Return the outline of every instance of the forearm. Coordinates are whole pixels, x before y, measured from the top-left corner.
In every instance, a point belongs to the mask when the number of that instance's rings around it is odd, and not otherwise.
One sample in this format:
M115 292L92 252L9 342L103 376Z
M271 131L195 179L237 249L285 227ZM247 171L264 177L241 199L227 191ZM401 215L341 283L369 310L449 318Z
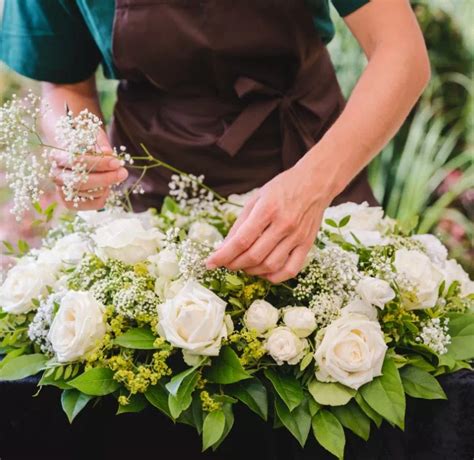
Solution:
M42 129L47 140L52 143L55 139L55 128L57 120L61 117L65 115L67 106L74 114L78 114L81 110L86 109L103 119L102 113L100 108L94 75L87 80L74 84L62 84L42 83L42 102L45 115L42 120Z
M369 62L365 70L352 93L342 114L321 140L302 160L305 169L310 168L315 184L325 193L334 197L344 189L363 167L367 165L383 148L398 130L425 87L429 79L429 62L421 35L415 41L409 33L405 38L401 33L392 37L385 36L380 42L371 41L369 36L364 43Z

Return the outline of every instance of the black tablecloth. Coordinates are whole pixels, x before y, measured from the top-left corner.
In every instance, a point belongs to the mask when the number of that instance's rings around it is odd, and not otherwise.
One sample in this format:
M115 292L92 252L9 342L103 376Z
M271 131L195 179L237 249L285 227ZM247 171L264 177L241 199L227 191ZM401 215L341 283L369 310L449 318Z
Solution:
M237 411L235 424L233 432L217 452L200 454L200 440L192 428L181 425L174 425L157 411L147 410L139 414L126 414L114 416L114 402L105 400L95 407L88 407L70 426L60 407L59 391L53 388L44 388L36 398L31 397L36 391L34 379L27 379L21 382L0 383L0 460L30 460L41 459L82 460L161 459L184 460L322 460L334 458L312 441L302 451L285 431L272 429L247 410ZM374 429L368 444L351 434L347 434L346 459L351 460L470 460L474 459L474 372L462 371L455 374L442 377L441 382L448 396L448 401L429 401L409 399L407 403L406 433L384 424L380 430Z

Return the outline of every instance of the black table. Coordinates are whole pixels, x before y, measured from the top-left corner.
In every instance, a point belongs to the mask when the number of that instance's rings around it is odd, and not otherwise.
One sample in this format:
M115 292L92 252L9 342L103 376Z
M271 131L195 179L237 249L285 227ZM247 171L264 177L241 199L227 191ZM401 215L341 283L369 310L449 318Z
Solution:
M284 430L273 430L246 409L236 412L236 424L232 433L218 452L200 454L200 440L192 428L181 425L174 425L157 411L147 410L139 414L125 414L114 417L115 403L105 400L95 407L88 407L70 426L60 407L59 390L45 387L36 398L31 397L37 390L34 379L27 379L20 382L0 383L0 460L85 460L158 459L187 460L324 460L335 458L311 441L303 452ZM368 444L348 432L347 437L346 460L474 460L474 372L460 371L452 375L442 377L441 382L448 396L449 401L429 401L409 399L407 405L406 433L384 423L379 431L373 430Z

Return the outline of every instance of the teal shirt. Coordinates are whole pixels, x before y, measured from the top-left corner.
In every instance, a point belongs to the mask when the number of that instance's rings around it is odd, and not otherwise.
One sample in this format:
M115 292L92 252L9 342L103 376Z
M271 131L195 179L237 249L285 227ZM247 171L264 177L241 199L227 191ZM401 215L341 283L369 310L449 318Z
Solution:
M0 32L0 59L17 72L33 79L58 83L74 83L87 79L96 69L99 63L103 64L105 76L115 78L112 55L112 33L115 5L115 0L4 0L4 8ZM330 41L334 35L334 27L329 14L329 0L306 0L312 11L315 26L326 43ZM346 16L367 3L370 0L332 0L333 4L341 16Z

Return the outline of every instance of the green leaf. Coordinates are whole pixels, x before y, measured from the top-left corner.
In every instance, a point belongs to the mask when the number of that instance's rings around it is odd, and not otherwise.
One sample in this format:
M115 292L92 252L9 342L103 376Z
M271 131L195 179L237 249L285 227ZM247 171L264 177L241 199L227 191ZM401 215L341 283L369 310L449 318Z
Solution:
M226 418L223 410L219 410L208 413L204 420L203 427L203 452L218 442L225 430Z
M408 357L407 364L417 367L425 371L430 372L434 371L437 368L430 363L426 360L426 359L419 355L413 355Z
M313 416L312 423L313 433L319 444L339 459L343 459L344 455L345 441L345 436L343 428L341 424L333 414L326 410L320 410Z
M251 375L243 368L237 355L230 346L226 346L221 349L219 356L213 359L211 367L206 370L206 378L211 382L221 384L230 384L251 378Z
M417 367L411 366L407 366L401 370L400 373L405 391L407 394L415 398L430 399L447 399L446 395L436 378L431 375L427 372Z
M11 360L20 356L25 352L26 348L27 347L21 347L23 348L18 348L11 351L3 357L0 361L0 368L1 368ZM0 354L4 354L2 353L0 352Z
M233 411L232 404L224 404L222 408L223 411L225 416L225 425L224 430L218 442L213 445L212 448L214 450L218 449L218 448L229 434L233 427L234 423L234 416Z
M202 433L203 423L203 416L202 403L199 395L194 394L192 403L190 407L181 414L177 421L181 423L187 424L195 428L200 435Z
M345 227L349 222L352 216L348 215L341 219L341 221L339 223L338 227L341 228Z
M457 334L451 336L451 342L448 346L448 355L452 357L457 360L469 360L474 359L474 324L468 324L461 328L456 330ZM471 315L465 315L468 316L473 316Z
M180 212L180 208L176 201L170 197L166 196L163 202L162 208L161 209L161 213L169 212L173 214L179 213Z
M42 370L45 369L48 358L41 354L32 354L28 355L24 355L11 359L0 368L0 381L8 381L19 380L36 374Z
M169 395L163 383L159 382L157 385L151 386L148 389L145 393L145 396L149 403L158 409L163 413L169 417L172 418L168 404Z
M290 411L285 403L277 396L275 398L275 410L278 417L282 423L298 441L302 448L304 447L311 428L311 416L309 411L308 400L304 399L302 403L295 409L291 413Z
M134 394L129 397L129 402L127 405L123 405L119 404L116 415L127 413L138 413L142 411L147 405L147 399L141 394Z
M150 350L155 349L154 343L157 337L153 333L149 328L133 328L135 329L130 329L123 334L117 337L114 342L115 344L120 346L126 348L141 350Z
M51 373L44 372L39 382L38 381L38 386L53 386L64 390L68 390L73 389L64 379L58 379L60 380L55 379L54 374L54 373L55 372Z
M20 254L26 254L30 249L30 248L27 242L23 240L20 239L17 244Z
M337 406L342 406L348 403L356 393L356 391L339 383L325 383L314 380L307 386L310 393L316 402L322 405Z
M356 393L355 397L354 398L361 410L374 422L378 429L381 425L383 420L381 415L379 414L370 407L365 401L360 393Z
M172 418L176 419L180 416L182 412L189 408L192 402L192 395L199 379L199 375L197 372L193 372L184 378L182 382L176 395L170 394L168 400L168 404Z
M292 411L298 406L299 406L304 399L304 394L301 385L295 377L277 372L271 369L265 369L264 374L272 384L274 388L283 401L287 406L290 411Z
M394 363L390 358L386 358L382 370L383 375L374 379L374 380L361 387L360 392L365 400L369 405L373 409L381 415L392 424L404 429L405 408L406 404L404 391L399 372Z
M254 379L242 381L225 388L226 393L236 398L249 407L254 412L265 420L267 420L268 414L268 404L267 391L265 387L258 379L254 378Z
M176 395L181 385L185 378L196 371L200 366L204 360L196 366L189 368L173 377L166 385L166 389L168 390L170 394L175 395Z
M104 368L92 368L67 383L71 386L86 394L96 396L103 396L112 393L117 390L120 386L119 382L115 381L113 378L114 373L112 370Z
M314 353L310 352L306 354L301 361L300 364L299 369L300 367L300 371L303 371L313 362L314 358Z
M332 227L337 228L339 227L337 223L332 219L325 219L325 221L324 221L327 225Z
M370 419L359 407L353 400L350 403L344 406L333 407L331 410L342 425L352 431L352 432L366 441L369 439L370 433Z
M72 423L74 419L82 410L93 397L80 392L74 389L64 390L61 396L61 403L63 410L66 414L70 423Z

